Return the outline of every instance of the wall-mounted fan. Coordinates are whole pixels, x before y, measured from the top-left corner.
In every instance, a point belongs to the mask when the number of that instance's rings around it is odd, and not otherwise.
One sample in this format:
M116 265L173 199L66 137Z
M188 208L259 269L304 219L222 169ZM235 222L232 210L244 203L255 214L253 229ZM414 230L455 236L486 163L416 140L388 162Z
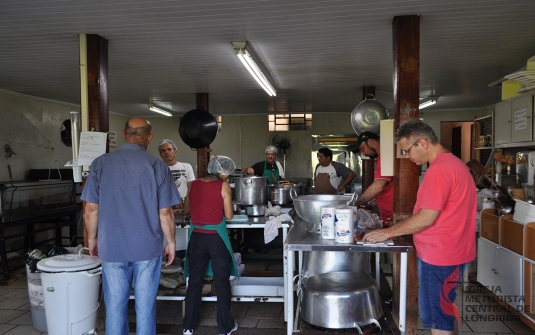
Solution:
M290 139L288 135L284 133L275 133L270 137L269 144L274 146L277 147L279 154L282 153L283 159L283 168L286 172L286 168L285 163L287 156L289 160L289 156L291 151L291 143Z

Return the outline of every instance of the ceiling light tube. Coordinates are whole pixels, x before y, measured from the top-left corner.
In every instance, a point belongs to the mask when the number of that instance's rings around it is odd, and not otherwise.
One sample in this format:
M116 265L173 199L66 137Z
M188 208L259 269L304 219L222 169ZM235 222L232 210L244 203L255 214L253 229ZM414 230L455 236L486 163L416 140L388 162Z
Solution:
M152 105L149 105L149 110L158 113L163 114L163 115L171 117L173 115L169 112L159 108Z
M422 109L430 106L435 104L437 102L438 98L430 98L430 99L426 101L419 104L419 109Z
M257 57L258 61L253 57L254 51L251 49L251 53L247 48L251 48L248 44L248 42L232 42L236 52L237 56L248 71L251 75L264 90L271 96L276 96L276 92L273 86L267 77L270 76L268 71Z
M247 52L242 53L242 51L238 51L237 55L240 60L245 67L251 75L266 92L271 96L275 96L276 92L271 85L267 80L258 66Z

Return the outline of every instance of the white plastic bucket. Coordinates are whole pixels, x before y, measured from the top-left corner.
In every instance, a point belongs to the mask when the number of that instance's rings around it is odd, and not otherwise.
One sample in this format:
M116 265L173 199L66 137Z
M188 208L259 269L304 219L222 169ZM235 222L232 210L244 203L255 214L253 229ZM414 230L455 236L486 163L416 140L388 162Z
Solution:
M34 329L39 332L48 332L47 327L45 310L43 290L42 288L41 273L38 272L32 273L31 272L29 265L26 265L27 279L29 300L30 298L31 312L32 320Z
M353 243L354 237L354 222L355 224L354 216L354 212L353 208L337 208L335 211L335 243Z
M334 228L335 212L336 208L334 207L321 207L321 235L323 239L335 239L335 226Z
M60 335L72 335L93 334L95 330L98 309L99 305L98 301L101 270L101 260L85 255L79 254L67 254L41 260L37 265L38 269L42 271L41 276L43 291L45 302L46 320L49 334Z

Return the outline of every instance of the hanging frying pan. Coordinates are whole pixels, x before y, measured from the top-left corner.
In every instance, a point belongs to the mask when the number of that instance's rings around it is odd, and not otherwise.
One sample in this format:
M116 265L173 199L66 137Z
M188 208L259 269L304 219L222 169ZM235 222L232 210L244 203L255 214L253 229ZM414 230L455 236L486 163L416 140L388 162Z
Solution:
M61 142L68 147L72 147L71 123L70 119L63 121L61 128L60 129Z
M357 134L359 134L365 131L369 131L379 135L380 131L380 120L386 119L388 115L386 108L379 102L375 100L374 96L370 94L367 94L364 100L355 107L351 114L351 123L354 130Z
M188 112L182 117L178 128L180 136L185 144L192 148L198 149L206 147L213 142L217 134L218 126L216 118L208 112L202 109L195 109Z

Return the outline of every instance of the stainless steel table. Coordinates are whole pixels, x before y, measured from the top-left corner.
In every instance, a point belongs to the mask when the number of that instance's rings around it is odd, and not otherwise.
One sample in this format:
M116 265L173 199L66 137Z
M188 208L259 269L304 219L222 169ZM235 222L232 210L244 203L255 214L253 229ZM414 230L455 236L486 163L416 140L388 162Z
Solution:
M301 219L295 216L295 223L291 228L284 242L284 251L287 258L287 264L288 274L284 274L287 281L286 287L288 291L286 295L285 306L287 326L287 334L290 335L298 329L294 329L294 292L293 287L295 263L295 252L322 251L370 252L376 252L376 279L379 284L379 252L401 253L400 274L399 319L399 328L401 334L405 334L406 327L405 323L406 319L406 295L407 273L407 253L412 252L412 246L406 242L403 238L399 237L394 241L394 245L369 245L347 244L337 243L333 240L327 240L323 239L315 232L307 231L301 223Z
M267 297L263 294L262 287L258 290L257 294L249 296L233 296L231 301L275 302L284 302L284 312L286 318L288 306L286 302L288 299L287 295L289 290L286 286L288 282L291 282L291 277L289 281L285 276L288 274L288 264L286 254L286 249L283 252L283 269L284 277L282 277L284 285L283 292L283 296L271 296ZM264 228L267 220L264 216L260 217L248 217L247 221L243 221L227 220L226 224L227 228L237 228L241 229L256 228ZM189 230L190 226L190 222L184 218L184 215L180 214L176 214L175 217L176 228ZM186 296L181 295L158 295L156 300L169 300L184 301ZM290 222L283 222L282 225L283 240L286 239ZM203 296L202 301L216 301L218 297L214 296ZM129 299L135 299L132 294Z

